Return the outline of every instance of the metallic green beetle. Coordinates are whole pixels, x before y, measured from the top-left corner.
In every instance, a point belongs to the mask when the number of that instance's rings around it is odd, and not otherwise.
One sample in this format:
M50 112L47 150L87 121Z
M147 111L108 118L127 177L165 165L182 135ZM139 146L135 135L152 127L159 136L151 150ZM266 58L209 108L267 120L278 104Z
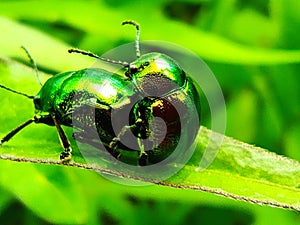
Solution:
M105 148L114 157L122 161L122 151L138 152L138 164L142 166L148 165L163 161L169 157L180 142L184 142L183 148L186 149L192 144L199 129L200 113L199 93L191 78L187 77L184 71L173 59L161 53L148 53L140 56L139 38L140 34L139 26L136 22L129 20L121 23L134 25L137 31L136 40L136 50L137 60L130 63L106 59L89 52L70 48L69 53L78 53L116 64L120 64L124 67L117 74L98 68L90 68L77 71L61 73L48 79L36 96L26 96L33 99L35 108L35 116L19 126L0 140L0 145L8 141L19 131L33 122L56 126L64 150L59 157L63 161L68 161L71 157L71 147L67 137L60 125L76 127L76 132L72 135L76 140ZM1 87L16 93L22 94L1 85ZM93 141L100 138L101 142Z

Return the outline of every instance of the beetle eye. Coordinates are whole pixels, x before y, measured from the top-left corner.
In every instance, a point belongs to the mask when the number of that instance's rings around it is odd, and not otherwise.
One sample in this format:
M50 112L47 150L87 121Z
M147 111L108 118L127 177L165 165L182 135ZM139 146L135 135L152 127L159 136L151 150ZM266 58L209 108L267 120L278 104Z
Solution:
M150 65L150 64L147 60L145 63L144 61L142 65L145 67Z
M41 109L41 101L40 97L36 96L35 96L33 101L34 101L35 108L39 110Z
M129 68L129 73L132 74L136 73L138 71L138 67L137 69L136 65L130 65Z

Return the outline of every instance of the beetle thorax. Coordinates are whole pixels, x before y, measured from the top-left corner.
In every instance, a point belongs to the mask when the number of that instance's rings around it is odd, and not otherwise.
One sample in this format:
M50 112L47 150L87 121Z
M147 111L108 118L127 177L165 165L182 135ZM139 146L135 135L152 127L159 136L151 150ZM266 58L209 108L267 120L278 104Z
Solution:
M171 91L183 87L186 82L186 77L185 73L180 66L169 57L163 54L159 53L149 53L142 56L137 60L131 64L129 68L128 73L135 84L139 90L147 95L154 96L160 96L170 92Z

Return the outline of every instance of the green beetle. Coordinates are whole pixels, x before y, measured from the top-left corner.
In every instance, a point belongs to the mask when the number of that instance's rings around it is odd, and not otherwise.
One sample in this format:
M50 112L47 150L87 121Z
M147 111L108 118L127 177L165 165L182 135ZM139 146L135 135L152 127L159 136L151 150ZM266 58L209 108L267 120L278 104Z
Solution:
M137 60L131 63L111 60L100 57L92 53L76 49L70 49L69 53L79 53L115 64L120 64L124 67L116 74L99 68L91 68L58 74L48 79L36 96L26 96L33 99L35 108L35 116L19 126L1 139L0 145L8 141L19 131L33 122L56 126L64 150L59 157L63 161L68 161L71 157L71 147L67 137L60 125L76 127L73 137L78 141L104 148L114 157L122 161L122 151L137 152L138 165L144 166L157 163L167 159L173 152L180 142L184 143L181 148L186 149L192 144L199 129L200 115L199 92L196 88L191 78L187 76L181 67L171 58L161 53L148 53L140 56L139 37L140 33L139 26L136 22L129 20L121 23L134 25L137 31L136 40L136 52ZM10 91L21 94L6 87L0 86Z

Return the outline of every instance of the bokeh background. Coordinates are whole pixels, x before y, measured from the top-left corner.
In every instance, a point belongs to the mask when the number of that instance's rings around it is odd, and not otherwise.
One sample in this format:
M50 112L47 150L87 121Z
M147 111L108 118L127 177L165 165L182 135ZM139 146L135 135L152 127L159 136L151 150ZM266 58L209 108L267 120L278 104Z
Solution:
M300 59L299 55L300 43L299 33L300 27L300 2L296 0L192 0L181 1L163 0L141 1L137 0L125 1L117 0L32 1L18 1L0 0L0 56L10 58L26 64L27 60L18 47L24 43L36 60L41 72L53 74L63 71L84 68L89 60L83 57L72 58L65 52L70 46L89 50L100 55L117 46L134 40L134 30L130 28L125 29L120 26L121 20L130 19L138 21L141 25L141 39L169 41L191 50L204 60L216 76L224 93L227 109L227 126L226 135L267 149L300 161L300 98L299 83ZM1 161L0 202L0 224L166 224L267 225L294 225L300 223L300 215L296 212L239 202L210 194L155 186L143 187L128 187L112 183L94 173L75 169L23 164ZM202 124L210 127L209 109L204 105ZM38 181L40 185L33 194L29 191ZM61 193L60 198L53 198L52 193ZM1 124L6 130L14 125ZM29 86L23 89L30 91L37 90L37 86L31 90ZM5 74L1 73L1 81L5 80ZM8 113L1 111L1 118ZM46 138L43 143L50 143Z

